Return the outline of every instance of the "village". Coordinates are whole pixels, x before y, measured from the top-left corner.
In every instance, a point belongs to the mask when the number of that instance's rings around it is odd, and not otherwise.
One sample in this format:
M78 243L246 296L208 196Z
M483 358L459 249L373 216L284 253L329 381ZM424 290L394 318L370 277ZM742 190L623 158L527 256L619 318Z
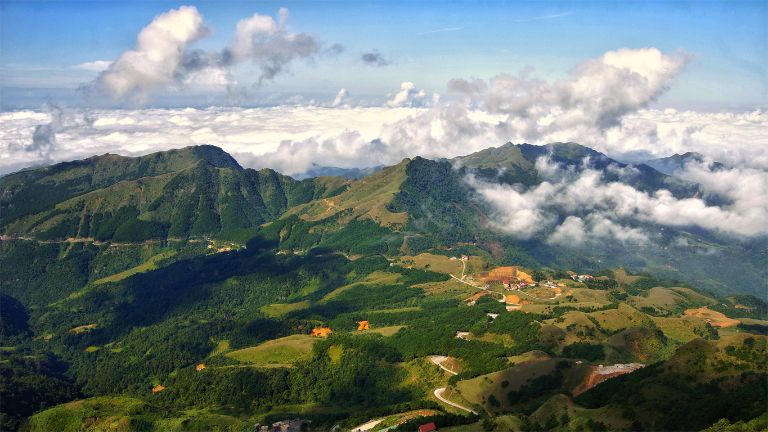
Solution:
M507 311L513 311L521 309L524 304L532 304L534 300L555 300L562 296L563 289L567 285L550 280L535 282L531 276L515 267L500 267L490 271L478 273L475 277L466 275L466 263L470 260L466 254L459 257L451 257L450 260L462 260L462 272L461 277L450 274L455 283L464 283L479 289L483 291L467 299L468 306L474 306L479 298L486 295L500 294L491 290L491 284L501 284L505 291L515 291L515 294L501 295L499 302L505 303ZM567 272L571 279L578 282L582 282L593 277L587 274L579 275L573 272ZM528 297L532 300L522 301L517 293ZM482 282L482 286L475 282Z

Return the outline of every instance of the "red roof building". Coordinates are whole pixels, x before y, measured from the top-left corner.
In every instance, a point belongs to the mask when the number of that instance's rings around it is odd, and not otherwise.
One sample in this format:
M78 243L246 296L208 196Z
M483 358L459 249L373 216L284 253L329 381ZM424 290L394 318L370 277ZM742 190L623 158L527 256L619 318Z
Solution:
M434 422L431 422L420 426L419 428L419 432L428 432L437 430L436 426L435 426Z

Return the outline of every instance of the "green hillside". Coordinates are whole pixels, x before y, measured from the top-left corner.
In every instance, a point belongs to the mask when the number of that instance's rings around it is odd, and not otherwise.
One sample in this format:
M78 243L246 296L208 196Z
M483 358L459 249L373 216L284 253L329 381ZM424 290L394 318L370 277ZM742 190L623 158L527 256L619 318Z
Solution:
M5 219L0 254L0 392L2 430L253 430L253 425L298 418L311 420L312 430L351 429L378 418L407 431L429 419L444 428L515 430L657 430L704 429L717 422L748 422L760 415L755 406L765 406L765 344L768 325L768 303L756 296L762 279L757 260L729 266L728 257L740 258L747 248L696 232L699 243L719 244L725 262L704 267L705 254L643 254L641 247L607 242L576 249L555 248L540 239L518 240L488 227L489 208L474 196L462 177L473 170L504 168L520 181L540 182L532 161L544 150L573 164L592 151L574 144L557 144L544 149L509 145L468 156L459 170L449 162L412 158L356 181L326 176L298 181L268 169L243 169L217 148L194 147L141 158L118 158L124 176L79 190L64 180L104 165L54 166L49 181L70 189L44 208ZM3 178L3 203L19 208L26 193L19 176L35 181L35 170ZM594 367L639 362L647 367L595 384L589 380ZM491 271L554 284L506 291L499 278L485 279ZM714 407L708 415L693 419L686 413L703 408L697 397ZM707 291L704 277L727 290L738 284L739 293ZM479 414L471 415L436 398L434 390L443 388L442 397ZM683 412L661 402L672 398L681 401ZM568 275L588 272L595 277L578 282ZM160 161L140 173L141 160ZM452 374L436 366L438 357ZM631 399L631 406L614 394Z

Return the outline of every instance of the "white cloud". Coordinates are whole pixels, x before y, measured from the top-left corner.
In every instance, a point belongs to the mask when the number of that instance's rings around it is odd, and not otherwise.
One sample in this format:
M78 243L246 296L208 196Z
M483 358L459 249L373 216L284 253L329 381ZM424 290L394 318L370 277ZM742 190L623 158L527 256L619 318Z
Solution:
M588 236L634 242L647 241L648 235L641 230L627 225L626 221L681 227L695 225L738 238L768 235L768 172L754 169L738 169L711 171L703 164L688 167L689 176L698 178L703 185L731 200L732 204L719 207L707 205L701 198L676 199L668 190L660 190L652 195L620 182L606 182L600 172L589 169L561 177L556 181L546 181L525 191L516 186L485 183L470 175L465 180L482 199L489 203L494 211L490 222L495 228L522 238L528 238L554 229L549 241L560 243L575 243ZM550 163L541 157L536 163L543 173L553 170L542 166ZM562 223L558 223L558 214L567 216Z
M262 69L257 84L261 86L264 80L271 80L278 74L284 71L295 58L311 59L320 52L323 43L319 39L318 35L310 33L296 33L288 31L284 25L290 15L287 9L281 7L277 23L269 16L255 14L251 17L240 20L237 24L232 44L222 52L222 65L229 66L250 59Z
M189 50L190 45L209 36L212 32L205 25L203 16L192 6L184 6L159 15L138 34L135 49L126 51L113 63L99 61L78 65L71 68L101 71L100 75L90 84L81 87L88 97L103 93L116 99L130 98L135 105L142 105L157 91L195 90L206 91L227 91L229 99L253 98L248 87L239 86L231 77L230 67L250 59L261 71L255 87L261 87L265 80L271 80L280 73L284 73L295 59L314 60L321 50L323 43L316 34L290 32L286 24L291 15L285 7L279 10L277 23L272 17L258 14L238 21L231 45L220 51ZM334 45L329 51L338 53L343 49L340 45Z
M197 144L211 144L233 153L244 166L257 168L272 167L289 174L302 172L313 162L350 167L372 166L382 163L398 163L400 159L388 155L390 149L378 143L380 151L373 153L369 151L372 141L379 137L383 124L394 122L410 115L418 115L424 109L408 108L391 109L380 107L365 108L342 106L334 108L299 105L252 109L215 107L201 110L191 109L94 110L86 112L71 109L49 112L24 111L0 113L0 174L43 162L52 163L83 158L96 154L113 153L131 156ZM297 146L318 145L311 153L318 159L312 160L290 156L300 152L288 152L284 144L282 152L277 152L282 142ZM51 126L51 133L46 136L55 142L44 141L39 135L36 145L32 135L39 126ZM350 143L350 134L358 134L353 147L322 145L325 141Z
M414 83L410 82L403 82L401 85L401 89L391 100L387 101L386 105L392 108L407 106L412 106L415 99L422 99L426 96L424 90L416 91L416 87Z
M331 106L336 107L340 105L346 97L348 97L349 93L346 88L342 88L336 96L334 100L331 105Z
M135 49L126 51L99 76L95 83L98 89L105 91L116 98L131 97L140 104L147 100L152 92L175 82L184 69L182 64L188 45L208 36L211 32L204 24L202 15L193 6L183 6L176 10L172 10L158 16L138 34Z
M92 62L88 62L73 66L70 67L70 69L77 70L82 70L100 72L105 70L109 68L113 62L107 61L96 61Z

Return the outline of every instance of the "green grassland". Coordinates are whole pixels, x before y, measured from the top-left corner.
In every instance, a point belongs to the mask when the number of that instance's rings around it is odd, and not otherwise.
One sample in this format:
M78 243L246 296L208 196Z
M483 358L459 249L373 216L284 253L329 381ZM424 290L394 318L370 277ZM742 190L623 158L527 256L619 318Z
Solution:
M282 364L293 364L301 360L308 358L313 346L319 339L315 337L303 335L295 335L266 342L261 345L230 352L224 355L240 362L257 365Z
M114 275L94 281L95 284L102 284L108 282L116 282L126 278L135 274L157 269L157 262L163 259L169 258L176 254L176 251L168 251L151 257L146 263Z

